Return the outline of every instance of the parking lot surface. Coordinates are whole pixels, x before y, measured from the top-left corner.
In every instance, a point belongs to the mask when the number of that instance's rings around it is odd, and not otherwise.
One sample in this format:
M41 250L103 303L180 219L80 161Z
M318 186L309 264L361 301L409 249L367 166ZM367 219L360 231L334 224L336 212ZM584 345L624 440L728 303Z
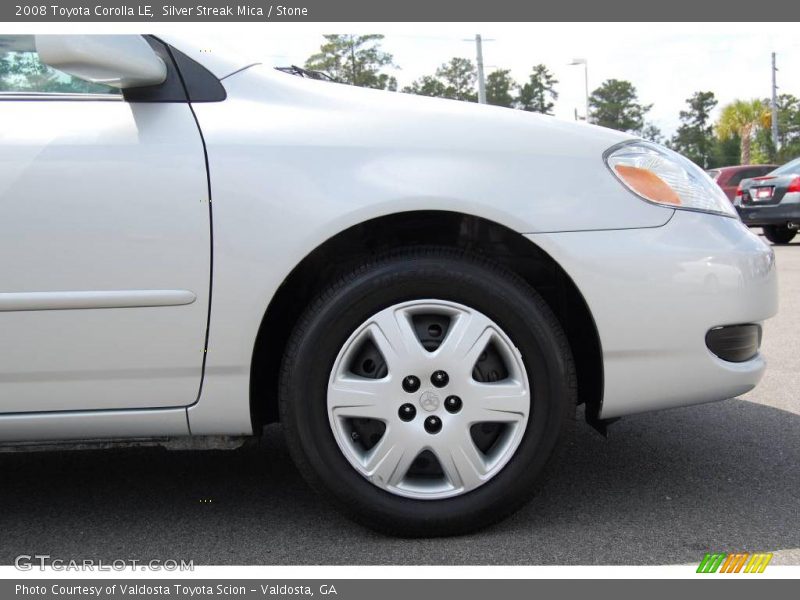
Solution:
M0 455L0 564L10 564L18 554L45 554L64 559L185 559L200 564L571 564L697 564L706 551L759 551L776 553L772 564L800 564L800 243L776 247L781 289L780 315L766 324L763 351L770 364L762 385L746 396L718 403L626 418L612 426L607 440L579 421L574 439L552 478L535 500L511 519L480 533L456 538L411 540L391 539L356 526L338 514L304 484L289 459L280 427L270 426L258 444L232 451L182 452L151 448Z

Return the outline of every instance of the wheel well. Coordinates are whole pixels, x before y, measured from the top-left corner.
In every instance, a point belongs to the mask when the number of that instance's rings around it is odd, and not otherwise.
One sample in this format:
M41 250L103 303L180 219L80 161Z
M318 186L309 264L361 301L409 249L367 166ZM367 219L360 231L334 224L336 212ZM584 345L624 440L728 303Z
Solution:
M603 367L600 341L593 318L580 292L570 278L553 259L522 235L504 226L478 217L443 211L416 211L385 216L356 225L336 235L311 252L289 275L275 294L262 321L256 340L251 368L250 402L254 431L258 432L263 425L278 420L278 382L280 365L285 346L297 320L305 308L329 281L353 268L367 255L403 246L436 245L466 249L490 258L519 274L540 294L553 311L564 329L572 350L576 366L578 385L578 402L586 404L587 421L596 422L602 400L603 386Z

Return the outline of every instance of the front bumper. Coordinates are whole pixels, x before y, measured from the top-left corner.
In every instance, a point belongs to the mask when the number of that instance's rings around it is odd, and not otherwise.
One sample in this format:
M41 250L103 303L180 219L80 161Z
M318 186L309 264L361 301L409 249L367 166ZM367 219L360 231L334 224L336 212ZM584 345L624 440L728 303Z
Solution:
M660 228L531 234L525 236L551 255L567 272L582 293L595 320L601 342L604 366L604 395L599 417L607 419L634 413L725 399L748 392L758 383L766 366L761 354L743 362L727 362L714 355L706 346L706 334L715 327L760 322L776 314L778 303L777 280L773 250L736 219L686 211L676 211L672 219Z
M800 193L793 192L785 194L780 203L771 205L767 204L759 204L735 205L736 210L744 223L749 226L778 225L784 225L788 223L796 223L800 224Z

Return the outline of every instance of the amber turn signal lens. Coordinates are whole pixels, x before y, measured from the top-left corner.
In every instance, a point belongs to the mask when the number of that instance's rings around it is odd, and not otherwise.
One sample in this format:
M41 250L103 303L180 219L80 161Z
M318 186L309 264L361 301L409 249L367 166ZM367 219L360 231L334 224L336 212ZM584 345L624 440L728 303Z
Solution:
M640 195L654 202L673 205L682 205L681 200L677 193L662 179L650 170L641 168L618 164L614 168L618 174L625 182L629 186Z

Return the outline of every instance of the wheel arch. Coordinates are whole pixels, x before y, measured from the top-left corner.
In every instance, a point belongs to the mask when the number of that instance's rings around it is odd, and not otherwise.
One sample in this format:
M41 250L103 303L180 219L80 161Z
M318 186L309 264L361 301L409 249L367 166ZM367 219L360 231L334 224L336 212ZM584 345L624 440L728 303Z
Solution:
M585 404L587 421L597 426L603 391L603 369L601 343L593 317L580 291L570 277L555 260L524 236L496 222L469 214L437 210L419 210L390 214L365 221L341 231L318 246L296 265L273 296L262 319L253 350L250 374L250 408L254 431L259 431L263 425L278 420L278 384L280 364L286 344L297 320L305 308L326 283L356 265L364 256L403 246L436 245L464 249L486 256L518 274L537 290L553 311L564 329L574 356L577 371L579 404Z

